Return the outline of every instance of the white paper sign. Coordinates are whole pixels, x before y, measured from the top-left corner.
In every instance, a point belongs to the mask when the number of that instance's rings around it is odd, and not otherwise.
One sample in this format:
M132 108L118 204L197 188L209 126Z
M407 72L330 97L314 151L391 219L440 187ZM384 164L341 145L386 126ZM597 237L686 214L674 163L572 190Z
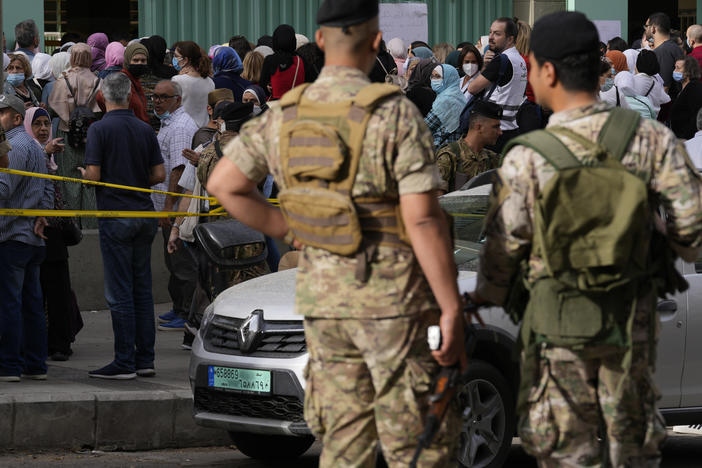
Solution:
M391 39L398 37L402 39L408 47L414 41L421 41L428 42L428 9L426 3L379 3L380 11L379 16L380 28L383 33L384 40L388 43Z
M607 43L611 39L615 37L621 37L621 22L618 20L593 20L594 23L598 31L601 42Z

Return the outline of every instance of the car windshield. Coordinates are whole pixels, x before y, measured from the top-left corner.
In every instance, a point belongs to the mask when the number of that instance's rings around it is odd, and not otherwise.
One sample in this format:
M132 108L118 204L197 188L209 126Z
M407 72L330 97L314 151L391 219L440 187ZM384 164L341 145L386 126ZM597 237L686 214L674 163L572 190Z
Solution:
M440 204L445 211L452 215L454 230L454 258L459 270L466 271L477 271L478 260L482 239L483 220L488 207L491 184L487 184L467 190L460 190L452 192L440 197Z

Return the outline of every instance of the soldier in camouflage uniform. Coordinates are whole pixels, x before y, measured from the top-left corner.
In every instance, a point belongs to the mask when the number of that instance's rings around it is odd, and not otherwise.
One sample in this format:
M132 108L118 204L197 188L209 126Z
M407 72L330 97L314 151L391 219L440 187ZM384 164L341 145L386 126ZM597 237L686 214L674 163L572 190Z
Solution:
M605 456L614 467L659 466L661 444L665 437L665 425L656 407L658 394L652 379L657 328L656 295L654 287L638 295L633 313L623 312L624 317L631 317L628 345L624 348L594 340L583 346L553 345L556 336L536 335L532 370L524 367L528 362L523 360L519 431L525 450L537 458L539 465L545 467L597 467L606 465ZM532 250L536 199L557 171L539 153L520 144L506 154L493 189L493 197L486 223L487 238L481 254L477 288L471 297L477 302L504 304L521 262L528 262L527 279L532 288L547 275L545 261ZM593 24L578 12L562 12L546 16L536 23L531 40L531 66L530 81L539 103L555 111L547 127L565 127L595 143L612 106L597 102L598 33ZM685 261L694 261L702 243L702 182L681 144L669 130L655 121L641 119L621 161L626 168L649 182L649 193L656 194L667 214L667 240ZM580 161L588 153L578 141L559 133L559 138ZM546 312L543 307L528 308L522 322L522 330ZM598 441L598 426L601 420L605 425L608 451L605 455Z
M496 104L486 101L478 101L474 105L469 118L469 130L464 138L456 142L444 146L436 152L436 163L442 178L442 189L445 193L459 189L469 180L481 173L499 167L500 155L484 147L494 144L502 133L500 126L500 120L502 116L502 108Z
M432 382L440 364L465 363L461 309L449 233L436 196L440 181L433 160L430 134L414 104L397 94L379 102L372 112L364 134L358 171L350 194L352 198L382 196L398 203L412 247L378 245L365 261L359 257L334 254L327 250L293 243L302 249L297 278L296 311L304 316L310 363L306 370L305 417L311 431L324 442L320 466L373 467L378 439L388 464L405 468L412 458L424 424ZM283 195L287 188L280 152L281 128L287 116L276 102L269 111L243 127L239 137L224 149L225 156L214 170L207 188L233 216L268 235L289 240L289 225L280 211L267 204L254 190L257 183L271 172ZM380 45L378 0L326 0L319 9L316 39L327 59L318 79L304 91L304 97L312 103L345 103L370 84L368 77ZM434 444L421 455L420 466L447 466L454 457L458 433L458 413L452 412L444 421ZM425 332L430 324L440 324L444 340L440 351L429 352ZM358 269L365 270L365 278L358 279Z

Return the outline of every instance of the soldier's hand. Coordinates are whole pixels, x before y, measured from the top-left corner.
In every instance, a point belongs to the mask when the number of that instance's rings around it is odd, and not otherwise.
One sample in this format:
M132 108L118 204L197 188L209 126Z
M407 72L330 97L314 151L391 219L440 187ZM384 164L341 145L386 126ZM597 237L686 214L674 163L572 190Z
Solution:
M461 313L448 313L442 312L439 325L441 330L442 338L442 344L440 350L431 352L434 359L442 366L451 366L458 362L462 371L465 371L467 367L467 358L464 346L464 320Z

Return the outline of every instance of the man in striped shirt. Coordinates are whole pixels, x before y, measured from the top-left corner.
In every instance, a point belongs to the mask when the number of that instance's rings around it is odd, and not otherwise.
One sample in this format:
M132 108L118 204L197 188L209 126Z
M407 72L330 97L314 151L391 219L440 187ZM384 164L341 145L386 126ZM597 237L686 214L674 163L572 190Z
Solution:
M43 232L46 221L44 217L0 216L0 310L0 382L19 382L20 377L37 380L46 380L47 334L39 275L40 265L46 255ZM23 103L16 96L0 95L0 123L12 148L8 153L9 169L47 174L46 156L42 149L24 129L23 122L25 111ZM53 183L45 179L0 173L0 208L25 209L53 209ZM0 152L8 149L0 142Z

